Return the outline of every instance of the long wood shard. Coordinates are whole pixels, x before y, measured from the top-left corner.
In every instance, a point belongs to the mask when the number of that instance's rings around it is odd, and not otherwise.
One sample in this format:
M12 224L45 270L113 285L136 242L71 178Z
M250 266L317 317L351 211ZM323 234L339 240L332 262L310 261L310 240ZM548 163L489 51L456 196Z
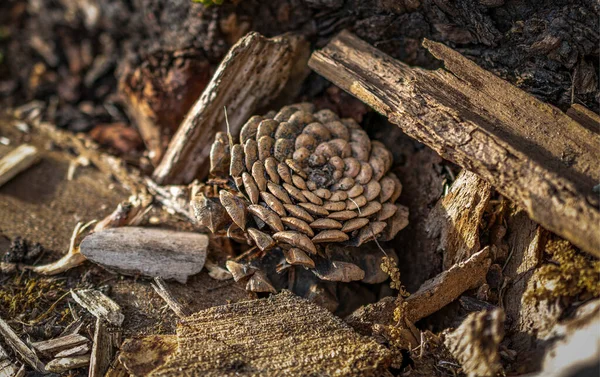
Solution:
M426 40L423 45L446 63L446 70L429 71L410 67L384 54L348 32L343 32L322 50L313 53L308 65L334 83L363 101L401 127L404 132L431 147L444 157L476 173L525 209L531 218L585 250L600 256L600 216L598 195L592 189L600 180L600 170L597 163L600 159L600 135L587 129L553 106L546 104L481 68L455 51L441 44Z

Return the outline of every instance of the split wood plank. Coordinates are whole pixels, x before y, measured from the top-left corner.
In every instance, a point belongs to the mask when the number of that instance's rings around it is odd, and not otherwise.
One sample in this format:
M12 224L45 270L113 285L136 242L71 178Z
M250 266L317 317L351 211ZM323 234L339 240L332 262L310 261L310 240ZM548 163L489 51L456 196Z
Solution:
M39 155L37 149L31 145L23 144L11 151L0 159L0 187L13 178L18 174L29 168L39 160Z
M220 131L227 131L224 108L226 107L231 134L236 136L245 121L268 104L284 91L290 78L294 79L298 60L309 47L302 37L291 35L286 35L268 39L253 31L241 39L234 45L218 68L204 92L189 112L171 141L160 164L156 168L153 175L154 181L161 185L168 184L187 184L197 177L203 178L209 171L209 152L216 133Z
M41 373L45 373L45 366L39 359L33 350L32 350L25 344L5 321L0 317L0 333L5 343L13 349L22 359L22 360L28 364L37 371Z
M478 66L455 51L439 43L425 40L424 45L433 55L445 62L446 69L431 71L412 67L395 60L348 32L342 32L323 49L312 54L309 66L335 84L365 102L401 128L405 133L429 146L442 156L475 173L493 185L498 191L524 208L532 219L590 253L600 256L600 220L599 199L592 189L600 180L600 135L582 126L560 110L535 98Z
M90 364L90 355L81 355L79 356L74 356L70 357L58 358L48 362L47 367L47 371L55 373L63 373L70 370L84 367Z

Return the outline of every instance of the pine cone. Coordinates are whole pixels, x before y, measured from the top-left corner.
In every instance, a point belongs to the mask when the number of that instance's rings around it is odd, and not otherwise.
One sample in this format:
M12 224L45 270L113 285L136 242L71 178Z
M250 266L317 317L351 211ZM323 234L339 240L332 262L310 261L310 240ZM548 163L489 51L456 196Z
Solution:
M366 132L352 119L340 119L332 110L315 111L312 104L302 103L284 107L276 115L273 111L265 116L252 116L241 129L239 143L235 145L223 131L217 134L210 153L212 182L222 182L218 198L201 193L192 200L192 207L198 222L216 232L227 227L227 234L230 238L246 240L257 247L257 257L226 263L236 280L251 277L246 288L255 291L275 291L269 277L274 277L273 268L279 273L293 266L300 266L313 272L318 278L330 281L349 281L365 279L365 270L369 270L367 258L354 255L351 262L340 260L339 248L327 248L336 245L357 247L374 238L389 240L406 224L406 209L395 204L402 190L400 180L388 170L392 167L392 155L381 142L371 141ZM396 216L397 212L402 212L401 219Z

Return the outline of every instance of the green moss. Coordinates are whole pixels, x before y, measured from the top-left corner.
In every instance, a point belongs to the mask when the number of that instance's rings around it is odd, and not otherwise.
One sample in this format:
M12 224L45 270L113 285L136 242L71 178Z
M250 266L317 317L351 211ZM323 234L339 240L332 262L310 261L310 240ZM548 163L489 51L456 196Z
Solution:
M206 6L219 5L220 5L225 1L223 0L191 0L196 3L200 3Z
M533 300L554 299L564 297L575 297L582 299L600 297L600 261L579 252L567 241L560 239L555 239L548 242L545 250L551 257L550 263L543 265L536 271L525 295L526 300Z

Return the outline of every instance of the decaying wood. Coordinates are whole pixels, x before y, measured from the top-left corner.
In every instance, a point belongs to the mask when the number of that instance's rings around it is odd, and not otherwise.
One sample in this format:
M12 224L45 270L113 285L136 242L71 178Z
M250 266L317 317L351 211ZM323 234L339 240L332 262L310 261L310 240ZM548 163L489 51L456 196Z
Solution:
M18 174L29 168L39 160L38 151L34 146L23 144L9 152L9 153L0 159L0 187Z
M0 344L0 377L14 377L19 369L17 365L11 361L6 351L5 351Z
M203 91L210 77L211 71L209 62L200 54L192 50L167 51L160 56L145 60L141 65L126 68L119 81L119 89L122 93L130 114L134 119L146 146L153 164L159 162L170 139L183 119L186 113Z
M165 364L152 372L150 376L174 376L184 374L199 376L225 376L278 375L295 376L318 375L353 376L381 376L390 364L390 352L371 338L361 336L324 308L296 296L286 291L266 299L243 302L207 309L185 318L185 323L177 328L178 350Z
M418 291L410 295L406 300L406 318L413 323L421 319L434 313L458 298L461 294L470 289L476 288L485 282L486 274L491 263L489 246L474 254L468 259L455 265L431 279L427 281L420 287Z
M41 373L45 373L45 366L39 359L33 350L32 350L25 344L5 321L0 317L0 335L2 335L4 341L7 345L13 349L13 351L21 357L23 361L29 365L37 371Z
M90 355L81 355L79 356L74 356L54 359L47 364L47 371L55 373L61 373L65 372L69 370L80 368L87 366L90 362Z
M579 104L574 104L567 110L566 114L574 120L585 127L594 132L600 133L600 116L587 108Z
M230 134L237 135L242 124L258 110L266 106L282 92L293 73L293 68L297 66L297 59L304 54L308 47L305 41L300 37L289 35L268 39L257 33L250 33L236 43L229 52L213 76L211 81L199 99L191 109L171 141L161 162L154 171L153 178L158 184L179 184L191 182L194 178L205 176L209 168L209 152L216 133L220 131L227 131L224 108L227 107Z
M151 284L154 289L174 312L178 316L182 319L190 314L186 307L180 302L176 299L166 285L165 281L159 277L155 277L154 280L155 284Z
M499 346L504 337L504 324L505 316L502 309L494 309L494 310L471 313L458 328L450 332L445 335L444 343L452 354L461 364L466 375L470 377L495 376L502 372L502 365L500 361Z
M490 183L504 195L526 209L531 218L585 250L600 257L600 214L598 197L592 189L600 180L598 165L600 158L600 134L590 131L557 109L540 101L483 69L446 46L425 39L424 45L435 56L444 61L446 68L435 71L413 68L394 60L348 32L343 32L322 50L313 53L308 65L338 86L359 98L402 128L404 132L431 147L442 156L477 174Z
M480 250L479 233L483 213L489 201L491 193L491 186L475 174L464 169L457 177L446 196L440 199L433 210L429 214L426 225L428 233L433 237L440 237L438 249L443 254L443 268L448 269L454 264L469 258L472 254Z
M78 334L71 334L65 336L43 341L32 343L32 345L38 352L47 357L53 357L60 352L66 350L83 345L89 343L88 339Z
M119 326L123 323L124 317L118 304L98 290L88 289L85 290L71 291L71 295L74 300L97 318L107 321L113 325Z
M206 258L208 242L208 236L198 233L174 231L161 229L134 227L112 228L86 236L80 246L81 252L88 260L123 274L144 275L152 277L158 276L167 279L174 279L182 283L186 282L189 276L199 273L203 267Z
M96 320L95 330L88 374L89 377L99 377L104 376L109 367L114 355L114 346L113 335L108 332L106 321L99 317Z

